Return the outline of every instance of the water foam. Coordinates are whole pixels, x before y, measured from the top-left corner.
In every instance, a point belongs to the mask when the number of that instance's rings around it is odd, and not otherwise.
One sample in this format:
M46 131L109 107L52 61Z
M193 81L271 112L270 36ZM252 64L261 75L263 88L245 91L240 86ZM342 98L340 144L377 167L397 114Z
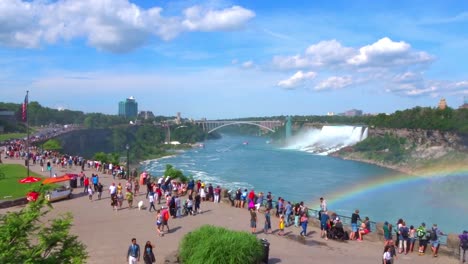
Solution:
M342 148L355 144L367 138L368 134L368 128L361 126L323 126L322 129L309 129L302 131L288 140L287 143L286 149L299 150L321 155L327 155Z

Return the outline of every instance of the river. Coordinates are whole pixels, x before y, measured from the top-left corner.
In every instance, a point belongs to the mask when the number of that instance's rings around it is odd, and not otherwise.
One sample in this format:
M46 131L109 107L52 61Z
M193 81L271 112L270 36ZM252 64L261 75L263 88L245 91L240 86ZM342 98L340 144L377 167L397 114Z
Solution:
M329 209L344 215L350 215L356 209L360 210L361 217L369 216L372 221L394 223L401 217L410 225L419 226L422 221L429 226L436 222L443 232L458 232L467 228L468 206L463 202L467 200L468 184L463 175L415 179L394 171L374 165L315 154L293 149L282 149L269 144L267 138L246 136L228 135L223 134L222 139L206 141L203 148L195 148L170 157L143 162L142 167L156 177L163 174L166 164L171 164L180 169L187 175L191 175L196 179L229 189L244 188L266 192L271 191L275 198L280 196L293 202L304 201L310 208L317 209L320 196L327 199Z

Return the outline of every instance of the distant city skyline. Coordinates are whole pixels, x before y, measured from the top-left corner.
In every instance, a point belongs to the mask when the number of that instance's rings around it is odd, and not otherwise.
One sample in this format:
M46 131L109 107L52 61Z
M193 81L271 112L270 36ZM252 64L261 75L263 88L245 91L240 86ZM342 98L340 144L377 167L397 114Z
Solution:
M137 98L140 110L150 111L156 115L174 116L179 111L184 118L206 119L288 115L326 115L330 112L341 113L357 108L365 113L389 113L419 106L437 107L441 98L445 98L449 107L459 108L468 94L468 20L468 2L414 1L256 1L213 0L201 1L120 0L42 1L11 0L2 2L0 12L0 101L21 103L27 89L31 100L52 108L116 114L116 104L129 96Z

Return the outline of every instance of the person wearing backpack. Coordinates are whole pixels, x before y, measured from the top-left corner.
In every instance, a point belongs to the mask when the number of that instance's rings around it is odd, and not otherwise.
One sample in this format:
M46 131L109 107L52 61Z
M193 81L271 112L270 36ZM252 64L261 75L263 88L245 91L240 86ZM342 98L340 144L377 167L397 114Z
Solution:
M399 229L399 254L403 253L404 251L405 255L406 255L408 251L407 242L408 244L409 232L409 228L407 227L405 222L403 220L402 224Z
M439 235L444 235L444 233L438 229L437 224L433 224L433 226L431 230L430 235L431 248L433 253L433 257L437 257L438 255L438 251L440 244L439 239Z
M419 256L420 256L424 255L426 248L427 244L427 240L426 238L427 232L425 223L422 223L421 226L418 227L416 231L416 234L419 240Z
M466 261L466 257L465 259L466 253L467 248L468 250L468 231L464 230L462 234L459 235L460 243L460 263L465 263Z

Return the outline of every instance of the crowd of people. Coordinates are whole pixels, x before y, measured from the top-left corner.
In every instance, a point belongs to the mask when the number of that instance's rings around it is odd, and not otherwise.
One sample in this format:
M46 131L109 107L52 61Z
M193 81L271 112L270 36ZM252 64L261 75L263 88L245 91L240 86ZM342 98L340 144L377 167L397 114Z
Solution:
M175 218L202 213L201 206L202 202L209 202L220 203L221 187L194 180L184 183L168 177L153 178L149 173L144 172L137 177L136 172L127 177L123 166L89 160L76 156L64 155L57 152L36 149L29 154L29 159L33 165L39 164L42 171L46 170L52 172L54 167L64 167L80 166L82 171L78 176L83 192L88 194L89 200L93 201L94 196L97 192L97 199L101 200L104 187L101 182L97 173L111 174L114 180L117 177L126 179L125 185L112 183L108 188L111 199L111 205L114 211L121 210L125 199L129 209L133 208L133 201L138 194L141 186L146 186L146 197L148 204L147 210L156 214L156 232L161 237L170 232L169 225L170 217ZM264 217L263 233L272 234L272 223L271 219L273 208L278 221L278 235L283 237L286 228L293 226L301 228L299 234L302 238L308 236L307 229L310 217L308 208L301 202L294 204L279 196L275 201L271 192L265 193L238 189L233 193L232 202L235 208L247 208L250 213L250 227L253 234L257 233L257 226L259 213L263 213ZM418 242L418 254L421 256L425 254L427 247L431 247L432 257L437 257L440 244L440 236L444 234L435 223L429 229L423 222L417 228L413 225L408 225L403 219L399 219L394 226L386 221L383 226L384 244L382 259L384 264L391 264L401 254L408 254L414 251L416 242ZM320 198L320 209L317 213L321 231L320 235L324 240L337 239L363 241L364 237L371 232L371 223L368 217L361 219L358 209L351 215L350 233L346 232L344 225L339 216L328 211L327 204L325 198ZM2 149L5 157L13 159L25 159L24 142L16 141ZM459 237L460 241L460 263L466 263L465 254L468 247L468 232L464 231ZM140 258L140 250L136 240L132 240L132 244L129 248L126 258L131 263ZM145 246L144 253L144 263L154 263L153 245L148 241ZM92 171L91 177L87 177L84 172L85 168ZM142 210L143 205L137 205Z

